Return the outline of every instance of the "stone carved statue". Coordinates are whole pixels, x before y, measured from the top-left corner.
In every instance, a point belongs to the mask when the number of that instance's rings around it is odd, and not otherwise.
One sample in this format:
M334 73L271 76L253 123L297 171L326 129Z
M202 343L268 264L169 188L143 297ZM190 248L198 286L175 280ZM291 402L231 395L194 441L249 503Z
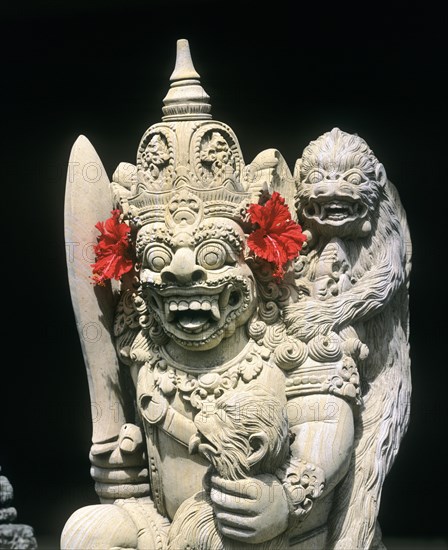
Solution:
M61 548L215 549L220 548L382 548L377 518L382 486L407 427L410 390L408 335L408 289L411 247L405 217L397 192L377 159L362 138L334 129L308 145L297 162L294 177L278 150L266 150L246 166L236 136L228 125L211 119L209 99L193 66L187 41L180 40L170 89L164 100L163 121L150 127L140 142L136 165L120 163L110 183L94 148L82 135L74 145L69 164L66 199L66 235L70 289L88 374L93 420L91 472L101 504L78 509L68 520L61 536ZM93 245L97 261L91 266L79 251Z

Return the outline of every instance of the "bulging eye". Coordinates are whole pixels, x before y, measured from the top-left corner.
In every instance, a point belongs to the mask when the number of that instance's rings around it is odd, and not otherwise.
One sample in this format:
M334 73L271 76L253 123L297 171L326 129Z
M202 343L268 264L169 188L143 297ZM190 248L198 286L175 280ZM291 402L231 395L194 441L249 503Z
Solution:
M197 252L197 263L201 266L206 269L219 269L225 265L227 256L227 252L226 248L222 245L218 243L214 243L210 244L206 244L200 247Z
M349 183L353 185L358 185L366 181L367 181L363 174L357 171L356 172L352 172L346 175L345 175L344 179Z
M158 245L156 246L149 246L145 254L144 266L154 272L159 272L170 264L172 259L172 256L169 250L162 246Z
M324 179L324 175L318 170L314 170L308 175L307 179L308 183L313 184L315 184L320 182Z

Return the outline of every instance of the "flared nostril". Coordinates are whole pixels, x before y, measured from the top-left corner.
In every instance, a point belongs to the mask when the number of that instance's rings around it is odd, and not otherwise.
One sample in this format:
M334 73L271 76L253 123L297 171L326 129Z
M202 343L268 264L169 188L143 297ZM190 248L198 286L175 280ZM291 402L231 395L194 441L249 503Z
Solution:
M205 270L201 268L198 268L194 270L191 276L192 283L193 282L202 282L206 280L206 274Z
M170 271L166 270L168 271L162 271L161 276L162 282L166 284L172 284L177 282L177 278L176 278L175 274Z
M197 266L190 270L186 269L177 269L165 268L161 273L161 278L163 283L168 284L173 284L182 285L194 283L204 282L207 278L206 272L202 267Z

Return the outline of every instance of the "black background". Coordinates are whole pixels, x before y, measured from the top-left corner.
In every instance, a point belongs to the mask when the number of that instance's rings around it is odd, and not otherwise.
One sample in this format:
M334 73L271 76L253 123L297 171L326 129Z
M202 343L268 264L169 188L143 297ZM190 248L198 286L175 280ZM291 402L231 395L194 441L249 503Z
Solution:
M63 209L65 177L71 146L81 132L92 141L110 176L119 161L133 162L141 135L152 124L159 121L174 62L176 39L187 38L204 87L211 97L213 117L229 124L238 135L247 163L262 149L278 147L291 167L309 141L335 126L363 137L375 152L398 189L409 219L414 249L411 289L411 343L413 382L411 423L395 464L384 486L380 518L385 536L434 537L446 533L446 354L446 290L445 243L446 177L443 24L443 17L434 6L359 4L350 8L337 2L331 4L273 1L266 4L251 2L79 2L75 4L40 2L4 6L1 23L3 135L3 260L4 324L7 328L1 379L1 422L0 465L13 484L20 522L32 524L38 536L58 536L72 510L97 501L89 475L90 409L86 377L68 291L63 234Z

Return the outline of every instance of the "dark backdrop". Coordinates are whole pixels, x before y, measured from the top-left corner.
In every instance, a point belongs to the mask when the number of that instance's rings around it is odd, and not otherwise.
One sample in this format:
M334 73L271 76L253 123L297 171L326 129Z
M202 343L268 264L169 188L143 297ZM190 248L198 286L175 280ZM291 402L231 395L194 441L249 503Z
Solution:
M382 6L374 2L343 10L339 1L328 7L321 3L310 4L273 1L267 4L247 2L79 2L56 4L37 2L3 7L1 26L3 73L3 220L4 325L7 329L1 380L1 467L13 484L20 521L33 525L38 535L58 536L67 518L77 506L97 502L89 472L90 411L87 382L68 291L63 234L63 205L66 167L72 143L81 132L91 140L110 175L119 161L134 162L138 141L147 127L160 120L162 100L168 88L177 38L189 38L195 65L211 98L214 118L229 123L238 136L247 162L264 148L278 147L291 167L309 141L335 126L362 136L384 164L390 178L397 186L409 219L414 248L411 288L411 346L414 393L410 428L384 488L380 517L385 536L441 536L446 530L444 499L446 457L441 445L446 436L445 310L444 223L446 205L443 122L446 113L443 98L443 40L441 16L434 7Z

